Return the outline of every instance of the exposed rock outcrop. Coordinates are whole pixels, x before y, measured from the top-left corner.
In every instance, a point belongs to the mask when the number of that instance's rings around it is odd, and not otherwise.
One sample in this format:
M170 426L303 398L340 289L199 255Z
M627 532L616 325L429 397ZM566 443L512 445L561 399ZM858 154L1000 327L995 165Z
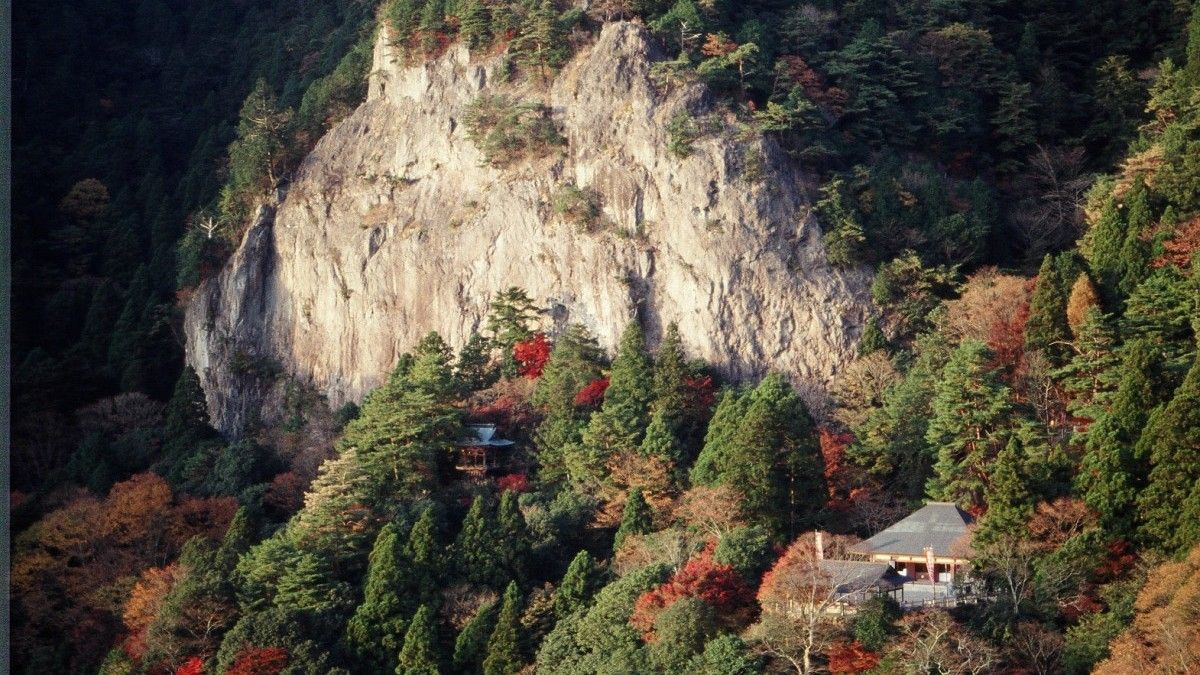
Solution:
M576 56L546 91L497 82L495 59L475 61L462 46L425 65L405 66L382 37L376 47L367 101L323 138L300 167L285 197L262 210L239 249L220 274L201 285L187 311L188 360L202 377L214 423L225 433L236 434L261 411L270 418L281 395L275 372L285 372L325 394L333 405L359 399L383 380L399 355L433 329L457 346L484 323L490 298L503 287L520 286L549 309L548 328L581 321L610 349L628 320L638 316L653 339L669 321L678 322L688 351L737 378L780 369L814 396L851 354L867 310L865 272L833 270L825 259L819 226L809 211L813 182L769 141L720 130L701 137L685 159L668 152L668 123L678 111L704 112L706 94L699 84L661 91L650 78L655 48L639 24L606 25L595 44ZM566 143L561 154L497 169L486 165L461 122L467 105L488 90L545 100ZM588 187L599 197L604 223L588 233L562 219L550 204L564 185Z

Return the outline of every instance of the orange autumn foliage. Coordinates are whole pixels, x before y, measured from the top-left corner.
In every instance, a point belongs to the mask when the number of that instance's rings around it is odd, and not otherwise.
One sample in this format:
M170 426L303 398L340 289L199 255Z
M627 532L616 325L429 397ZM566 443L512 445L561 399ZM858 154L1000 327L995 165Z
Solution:
M835 675L850 675L867 672L878 666L880 659L880 655L865 648L857 640L849 643L839 643L828 650L827 654L829 671Z
M1134 624L1111 643L1109 658L1098 665L1094 672L1100 675L1161 672L1182 673L1200 672L1200 546L1196 546L1183 561L1169 561L1152 569L1145 585L1136 598Z
M140 578L135 584L125 605L122 619L129 635L124 644L126 652L131 658L140 659L145 653L145 633L161 609L163 600L180 577L180 568L176 562L162 568L150 568L143 571Z

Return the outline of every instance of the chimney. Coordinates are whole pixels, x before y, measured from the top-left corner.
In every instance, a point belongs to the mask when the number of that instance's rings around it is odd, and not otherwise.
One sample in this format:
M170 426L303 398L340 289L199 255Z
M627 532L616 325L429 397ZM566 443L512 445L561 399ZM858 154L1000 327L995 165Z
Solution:
M815 539L816 555L819 560L824 560L824 552L823 531L815 531Z

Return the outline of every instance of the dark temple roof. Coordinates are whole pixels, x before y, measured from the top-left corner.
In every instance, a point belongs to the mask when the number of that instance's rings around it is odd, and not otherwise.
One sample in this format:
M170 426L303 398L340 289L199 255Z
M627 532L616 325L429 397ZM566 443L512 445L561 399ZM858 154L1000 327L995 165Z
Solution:
M873 589L883 591L889 591L901 587L907 579L900 575L886 562L872 562L841 560L821 560L820 569L831 578L832 583L837 583L837 593L846 594Z
M870 538L851 547L850 552L868 555L878 554L923 556L926 547L932 547L935 555L941 557L967 558L971 556L969 526L974 519L951 502L930 502L920 509Z

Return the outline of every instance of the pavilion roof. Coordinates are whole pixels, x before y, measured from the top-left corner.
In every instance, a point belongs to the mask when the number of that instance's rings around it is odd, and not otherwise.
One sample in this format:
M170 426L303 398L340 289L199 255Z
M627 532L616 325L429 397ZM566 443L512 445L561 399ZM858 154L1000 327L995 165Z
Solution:
M973 521L972 517L951 502L929 502L920 509L868 539L849 548L850 552L868 555L884 554L914 556L924 555L926 547L932 547L935 555L941 557L970 558L973 552L970 547L970 535L969 526Z

